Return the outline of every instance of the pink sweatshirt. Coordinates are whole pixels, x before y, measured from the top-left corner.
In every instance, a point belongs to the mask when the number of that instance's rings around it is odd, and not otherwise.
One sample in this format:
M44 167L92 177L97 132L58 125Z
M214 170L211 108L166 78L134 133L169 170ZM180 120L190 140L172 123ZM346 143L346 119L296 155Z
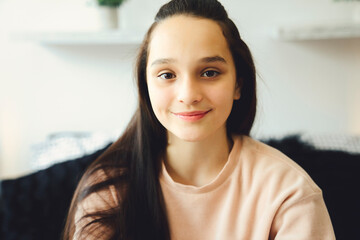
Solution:
M331 240L335 238L331 222L320 189L301 167L277 150L247 137L234 137L234 144L227 162L222 170L214 180L205 186L197 187L180 184L173 181L163 165L160 181L166 205L172 240L266 240L270 239L285 240ZM75 216L75 234L73 239L90 240L106 239L106 229L84 236L80 236L79 231L89 220L79 220L87 213L112 207L118 204L114 186L107 190L92 194L79 204ZM97 237L99 233L101 238Z
M251 240L266 240L270 239L289 240L326 240L335 239L331 221L324 202L320 188L316 185L304 170L282 153L266 145L247 137L234 137L234 144L227 163L215 179L205 186L197 187L180 184L173 181L167 172L164 164L160 179L168 214L172 240L228 240L232 239Z

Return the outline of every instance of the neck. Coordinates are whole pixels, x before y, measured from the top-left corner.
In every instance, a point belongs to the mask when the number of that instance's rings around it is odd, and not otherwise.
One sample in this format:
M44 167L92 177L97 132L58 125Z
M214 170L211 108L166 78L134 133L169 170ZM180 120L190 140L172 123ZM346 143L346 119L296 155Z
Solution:
M232 140L227 137L226 130L224 130L201 141L193 142L184 141L173 135L169 135L169 144L167 147L165 165L169 174L175 182L189 185L202 186L212 181L217 176L224 166L228 159L229 153L232 147Z

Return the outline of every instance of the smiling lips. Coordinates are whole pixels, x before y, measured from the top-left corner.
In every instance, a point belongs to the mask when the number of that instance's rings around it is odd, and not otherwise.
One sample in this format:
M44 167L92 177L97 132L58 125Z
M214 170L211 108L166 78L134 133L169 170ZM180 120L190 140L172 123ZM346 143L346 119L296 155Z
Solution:
M198 111L184 112L172 113L176 116L183 120L191 122L197 121L201 119L207 115L211 110L207 110L209 111Z

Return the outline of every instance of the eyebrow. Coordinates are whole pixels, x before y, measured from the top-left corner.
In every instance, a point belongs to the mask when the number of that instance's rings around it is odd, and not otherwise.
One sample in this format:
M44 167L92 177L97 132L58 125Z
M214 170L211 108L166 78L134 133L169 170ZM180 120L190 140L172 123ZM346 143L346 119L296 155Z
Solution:
M217 56L214 56L210 57L206 57L201 59L200 62L208 63L217 62L227 63L225 59L223 57Z
M158 59L152 62L151 66L159 64L167 64L171 63L176 62L176 60L171 58L160 58L162 59Z
M227 63L225 59L223 57L217 56L213 56L209 57L205 57L199 60L199 62L207 63L218 62ZM176 62L176 60L172 58L161 58L152 62L151 66L159 64L167 64Z

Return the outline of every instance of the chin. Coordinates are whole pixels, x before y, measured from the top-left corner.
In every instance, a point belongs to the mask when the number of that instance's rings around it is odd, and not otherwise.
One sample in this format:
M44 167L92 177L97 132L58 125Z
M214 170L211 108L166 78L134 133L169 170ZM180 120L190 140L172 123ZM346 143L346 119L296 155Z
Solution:
M207 138L208 136L208 134L193 133L186 133L182 132L178 134L176 134L172 133L172 135L180 140L187 142L199 142Z

